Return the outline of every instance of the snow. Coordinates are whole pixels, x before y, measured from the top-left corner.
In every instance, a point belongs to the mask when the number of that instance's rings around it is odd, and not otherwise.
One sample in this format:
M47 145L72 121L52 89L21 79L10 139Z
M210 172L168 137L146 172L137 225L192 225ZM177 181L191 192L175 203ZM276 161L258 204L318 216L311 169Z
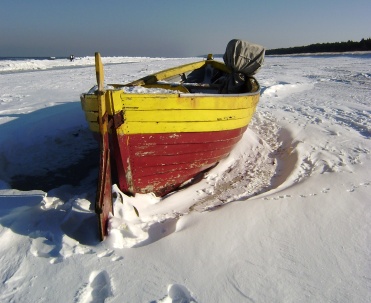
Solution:
M104 242L98 241L94 204L98 164L98 145L88 130L79 101L80 93L88 91L95 83L94 57L79 58L72 62L65 60L0 60L0 302L291 302L371 302L371 256L370 153L371 116L370 103L371 81L371 54L357 54L266 57L264 68L256 75L262 87L261 99L252 123L241 141L227 158L206 174L202 180L162 199L149 194L126 197L113 185L115 215L110 221L110 234ZM126 83L162 69L199 60L195 58L139 58L113 57L104 59L106 83Z
M6 59L0 60L0 72L30 71L33 70L43 70L63 68L80 67L93 66L95 63L95 57L77 57L71 62L69 58L47 59L36 59L24 59L20 58L16 59ZM119 64L140 63L157 61L166 60L166 58L133 57L103 57L102 60L103 64Z

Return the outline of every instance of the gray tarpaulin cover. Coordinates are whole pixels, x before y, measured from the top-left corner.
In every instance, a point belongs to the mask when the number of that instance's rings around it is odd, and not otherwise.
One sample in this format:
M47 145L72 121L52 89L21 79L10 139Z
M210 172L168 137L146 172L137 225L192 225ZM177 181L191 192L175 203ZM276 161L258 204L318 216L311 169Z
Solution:
M222 90L223 93L237 93L241 92L241 88L245 83L247 77L255 74L261 67L264 61L265 50L263 46L262 46L237 39L233 39L227 44L226 51L223 57L225 64L232 70L232 74L229 75L226 80L227 80Z

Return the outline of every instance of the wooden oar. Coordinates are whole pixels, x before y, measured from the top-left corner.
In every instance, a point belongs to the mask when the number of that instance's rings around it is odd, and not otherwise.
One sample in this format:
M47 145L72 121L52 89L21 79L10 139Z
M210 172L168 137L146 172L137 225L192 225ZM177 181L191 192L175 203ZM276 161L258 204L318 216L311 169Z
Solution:
M95 53L95 57L96 77L98 85L98 89L97 93L98 101L99 115L98 119L99 123L100 139L100 165L95 210L98 216L99 224L99 232L100 238L102 241L107 234L107 225L110 213L113 213L112 190L110 155L108 131L108 114L106 109L104 83L104 73L102 61L99 53Z

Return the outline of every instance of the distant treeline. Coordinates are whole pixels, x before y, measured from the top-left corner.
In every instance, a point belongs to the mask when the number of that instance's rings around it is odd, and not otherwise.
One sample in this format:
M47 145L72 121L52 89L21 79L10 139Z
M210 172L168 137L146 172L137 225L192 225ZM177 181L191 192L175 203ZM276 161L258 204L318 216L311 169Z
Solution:
M311 53L342 52L365 51L371 51L371 38L363 39L358 42L351 41L345 42L325 43L321 43L313 44L306 46L295 47L285 48L266 50L266 55L277 55L292 54Z

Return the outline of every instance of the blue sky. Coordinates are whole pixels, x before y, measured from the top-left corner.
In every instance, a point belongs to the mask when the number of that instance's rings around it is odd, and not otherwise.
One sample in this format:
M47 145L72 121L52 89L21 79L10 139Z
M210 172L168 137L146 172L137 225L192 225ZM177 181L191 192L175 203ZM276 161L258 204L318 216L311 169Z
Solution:
M148 56L181 57L195 56L210 53L223 53L229 40L237 38L263 45L268 49L297 46L326 42L355 41L371 37L371 0L365 0L287 0L283 1L273 0L259 0L255 1L243 0L206 1L200 0L88 0L84 1L58 0L1 0L0 37L0 56L67 56L72 53L78 56L93 55L95 51L101 52L103 56Z

